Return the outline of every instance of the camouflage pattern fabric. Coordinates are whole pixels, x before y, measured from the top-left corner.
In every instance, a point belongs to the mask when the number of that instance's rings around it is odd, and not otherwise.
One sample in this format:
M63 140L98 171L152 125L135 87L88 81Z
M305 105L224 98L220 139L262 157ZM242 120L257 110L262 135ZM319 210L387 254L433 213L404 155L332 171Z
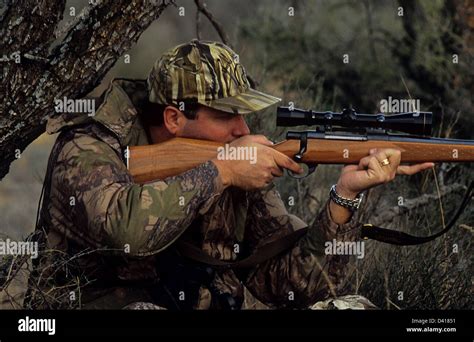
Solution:
M152 303L146 302L136 302L128 305L123 308L125 310L166 310L166 308L161 307Z
M324 301L317 302L310 307L313 310L371 310L378 309L375 305L366 298L362 296L358 295L348 295L335 298L331 298Z
M279 102L280 99L251 88L244 68L239 62L238 55L223 43L194 40L188 43L180 45L166 52L161 59L156 62L148 77L149 101L155 103L173 105L180 108L180 104L197 103L222 111L238 114L246 114L260 111Z
M348 295L340 297L327 299L328 300L317 302L310 307L311 310L374 310L378 309L375 305L366 298L362 296L358 295ZM122 309L137 310L165 310L167 309L148 302L137 302L128 305ZM260 302L258 309L267 309L269 308ZM248 304L247 305L246 309L250 309L255 308Z
M181 237L193 237L193 242L211 256L224 260L234 260L240 257L235 245L247 251L306 226L300 219L288 213L274 185L262 191L245 192L234 188L223 189L216 166L209 161L183 174L143 185L135 184L127 169L123 155L124 147L149 143L138 118L140 100L146 97L147 91L144 81L114 80L94 118L66 115L50 118L47 129L51 133L62 131L54 148L50 162L51 182L47 184L41 215L41 229L46 232L46 249L58 251L75 262L75 273L43 272L32 291L29 302L33 307L88 307L86 302L107 296L111 299L101 302L101 308L118 308L136 302L150 302L150 298L129 295L126 289L110 285L122 281L134 282L137 290L142 282L157 282L160 276L154 267L162 251L166 249ZM308 232L291 250L256 267L243 276L231 270L218 271L212 283L212 289L200 288L196 309L213 309L213 293L229 293L241 302L250 303L249 295L272 308L289 307L307 307L319 300L337 296L345 280L345 271L350 256L328 256L324 254L324 242L335 238L342 241L353 241L360 237L356 216L348 224L338 225L331 221L327 204L315 220ZM56 288L67 289L67 293L60 293L62 301L50 299L53 280L60 281ZM81 297L72 304L63 298L73 289ZM65 288L65 281L76 278L86 279L75 287ZM47 258L39 263L44 267L55 258ZM39 288L45 290L47 297L40 293Z

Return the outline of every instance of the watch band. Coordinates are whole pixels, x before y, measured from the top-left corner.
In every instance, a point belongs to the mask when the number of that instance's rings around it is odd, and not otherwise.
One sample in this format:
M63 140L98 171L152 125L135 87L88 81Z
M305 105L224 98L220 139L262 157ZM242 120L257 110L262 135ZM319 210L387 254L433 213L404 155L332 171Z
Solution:
M363 193L358 194L356 198L354 199L349 199L339 195L336 190L336 185L333 185L330 190L330 197L335 203L352 211L355 211L359 209L363 198Z

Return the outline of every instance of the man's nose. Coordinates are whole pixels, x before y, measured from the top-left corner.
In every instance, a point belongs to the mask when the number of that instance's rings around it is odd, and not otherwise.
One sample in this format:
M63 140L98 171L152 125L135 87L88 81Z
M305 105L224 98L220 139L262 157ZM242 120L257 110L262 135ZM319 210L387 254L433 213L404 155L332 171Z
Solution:
M233 130L232 133L236 138L243 136L248 135L250 134L250 130L243 116L244 115L238 115L238 117L234 120L236 120L234 124L235 125Z

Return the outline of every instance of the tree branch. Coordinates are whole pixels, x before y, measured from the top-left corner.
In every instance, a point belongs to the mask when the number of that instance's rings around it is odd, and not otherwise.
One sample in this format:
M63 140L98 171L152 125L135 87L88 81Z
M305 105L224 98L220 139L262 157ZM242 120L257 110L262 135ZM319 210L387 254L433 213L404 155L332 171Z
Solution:
M73 22L64 39L52 49L58 22L61 21L65 0L50 2L44 1L20 1L13 6L7 7L2 18L0 31L1 50L7 53L2 58L3 76L0 82L0 92L3 96L0 100L0 150L4 157L0 163L0 180L8 173L10 163L14 160L16 149L21 151L43 132L48 115L53 113L55 98L79 98L84 96L95 88L121 55L131 47L139 38L141 34L162 12L173 1L165 0L143 0L131 2L127 0L95 0L87 9L82 12L79 20Z
M233 48L228 37L223 28L221 24L215 20L214 16L212 14L207 8L206 4L201 1L203 0L195 0L195 3L199 12L203 13L211 23L217 32L222 42L231 48Z
M389 208L385 210L381 210L379 214L371 217L370 222L375 225L379 225L386 224L393 221L397 216L403 215L416 209L430 204L436 201L440 198L444 197L449 194L461 191L467 189L464 185L457 183L444 187L440 189L440 195L436 194L424 194L414 199L405 199L403 206L396 206Z
M201 12L198 7L196 13L196 36L198 40L201 40Z

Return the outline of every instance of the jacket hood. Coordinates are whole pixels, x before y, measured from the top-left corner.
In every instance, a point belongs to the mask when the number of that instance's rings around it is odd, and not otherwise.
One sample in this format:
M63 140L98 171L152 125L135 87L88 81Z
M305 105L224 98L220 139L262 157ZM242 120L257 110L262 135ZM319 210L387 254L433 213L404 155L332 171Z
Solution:
M54 115L48 119L46 130L49 134L57 133L68 127L84 124L97 122L101 124L111 131L118 139L122 146L128 146L148 144L148 139L145 131L139 119L138 114L142 105L148 98L147 88L145 80L136 80L114 79L107 90L102 95L100 99L92 99L96 105L95 115L90 116L86 113L79 113L71 111L66 111L58 115Z

